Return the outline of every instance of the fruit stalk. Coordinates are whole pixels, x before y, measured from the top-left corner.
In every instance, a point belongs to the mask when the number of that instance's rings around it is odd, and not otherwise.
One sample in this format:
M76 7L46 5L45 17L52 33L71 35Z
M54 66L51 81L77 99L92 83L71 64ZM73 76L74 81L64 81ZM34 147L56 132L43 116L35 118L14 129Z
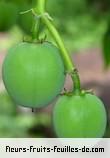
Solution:
M68 73L70 74L72 79L74 83L74 92L80 92L80 80L78 72L73 63L66 48L65 49L64 43L61 38L57 30L52 22L52 21L49 17L48 13L45 12L45 8L46 2L48 0L37 0L36 8L34 9L35 13L39 16L41 16L41 19L44 24L45 24L52 36L58 46L61 51L61 55L64 61L64 62L67 72Z

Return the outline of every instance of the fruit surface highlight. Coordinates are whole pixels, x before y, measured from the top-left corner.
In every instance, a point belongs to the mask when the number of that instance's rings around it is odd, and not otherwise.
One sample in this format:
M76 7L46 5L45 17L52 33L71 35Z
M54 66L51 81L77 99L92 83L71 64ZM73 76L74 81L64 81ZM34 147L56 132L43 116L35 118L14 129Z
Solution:
M74 95L72 96L61 96L57 102L54 108L53 115L53 123L56 134L58 137L69 138L98 138L103 137L105 131L107 119L106 118L106 112L103 104L99 98L94 95L90 94L86 94L83 96Z
M17 104L28 107L39 108L44 106L48 104L59 94L63 87L65 79L64 69L64 65L59 53L60 53L58 48L52 44L47 42L34 44L35 43L28 43L24 42L24 43L19 44L10 49L7 55L3 64L3 68L2 70L3 76L3 80L6 88L11 97L12 97Z

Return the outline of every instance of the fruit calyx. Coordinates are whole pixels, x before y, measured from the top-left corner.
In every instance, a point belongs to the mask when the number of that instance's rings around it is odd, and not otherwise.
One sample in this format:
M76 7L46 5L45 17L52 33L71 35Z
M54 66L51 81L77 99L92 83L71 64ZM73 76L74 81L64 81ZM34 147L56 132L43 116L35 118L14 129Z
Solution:
M66 96L73 96L73 95L77 96L75 95L80 96L85 96L87 94L94 94L93 90L92 89L86 90L74 91L76 92L72 91L66 91L68 90L64 88L64 92L60 94L61 96L65 95Z
M34 40L31 38L32 39L28 38L23 38L23 42L31 43L36 44L43 44L45 42L51 43L45 39L47 38L46 34L44 37L38 40L36 40L38 39Z

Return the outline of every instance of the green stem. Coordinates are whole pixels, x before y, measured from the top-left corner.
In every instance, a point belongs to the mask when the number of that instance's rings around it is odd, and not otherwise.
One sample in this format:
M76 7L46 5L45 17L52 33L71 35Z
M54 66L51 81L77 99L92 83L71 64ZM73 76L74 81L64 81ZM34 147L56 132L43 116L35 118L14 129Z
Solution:
M34 23L33 22L32 33L32 38L34 41L37 37L37 40L39 40L40 26L40 23L41 19L39 18L36 22L36 19Z
M45 10L46 0L37 0L36 8L35 8L38 14L41 14L45 12Z
M61 51L61 55L63 58L65 65L66 68L68 72L72 72L74 68L73 64L70 57L69 56L66 49L65 48L61 38L60 38L59 34L56 29L50 21L45 15L44 17L43 15L42 20L45 24L53 37Z
M59 48L61 51L61 55L64 61L65 66L68 73L70 73L71 76L74 83L74 90L78 92L79 91L80 93L80 81L78 72L77 72L75 67L70 57L68 51L67 53L67 49L66 49L62 40L57 30L49 18L46 16L45 16L44 12L45 14L45 9L46 1L48 0L37 0L37 4L35 10L33 11L35 11L37 15L42 15L41 18L42 21L46 26L51 34L53 38L57 44Z
M80 80L79 75L77 69L73 69L75 70L71 73L71 77L74 83L74 88L73 93L78 94L80 94L81 90Z

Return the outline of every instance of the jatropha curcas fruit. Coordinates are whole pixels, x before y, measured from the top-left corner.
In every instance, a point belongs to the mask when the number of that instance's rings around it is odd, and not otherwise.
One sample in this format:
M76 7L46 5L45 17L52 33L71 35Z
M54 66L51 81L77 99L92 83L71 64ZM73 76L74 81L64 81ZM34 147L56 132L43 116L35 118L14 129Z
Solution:
M55 97L59 95L63 87L65 79L65 71L63 62L59 52L60 51L57 47L52 44L48 42L38 43L30 43L24 42L17 45L10 49L4 61L3 66L2 72L3 74L3 80L6 88L8 92L13 99L16 103L23 106L35 108L39 108L49 104Z
M104 136L104 131L105 133L107 119L106 116L106 112L103 104L99 98L94 95L85 93L84 95L66 95L59 97L59 100L57 101L55 106L53 110L53 125L57 136L63 138L99 138Z

